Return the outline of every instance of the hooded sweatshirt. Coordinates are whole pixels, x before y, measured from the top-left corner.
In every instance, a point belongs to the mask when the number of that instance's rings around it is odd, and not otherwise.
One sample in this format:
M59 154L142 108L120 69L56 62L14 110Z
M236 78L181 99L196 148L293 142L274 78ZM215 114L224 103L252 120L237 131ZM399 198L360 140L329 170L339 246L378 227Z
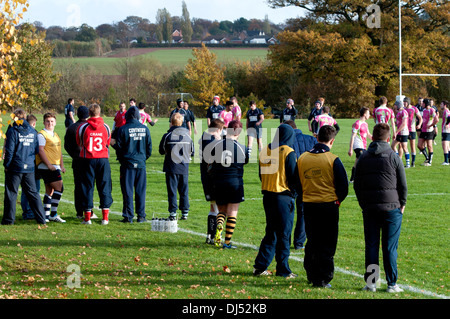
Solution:
M144 169L146 166L146 160L151 156L152 150L152 142L150 132L147 126L140 123L140 113L138 108L132 105L125 114L126 124L118 128L115 147L119 162L129 168Z
M370 211L377 212L390 211L406 205L407 193L407 185L404 167L400 157L395 153L387 142L381 141L375 141L370 144L367 152L363 153L358 160L356 166L355 171L354 190L360 205L363 211Z
M297 182L297 157L294 150L295 136L294 130L291 126L284 124L279 126L272 142L261 151L259 164L260 172L260 177L262 184L262 194L273 193L287 195L295 197L295 189Z
M83 124L78 128L77 135L77 143L81 149L80 154L80 158L94 159L103 158L109 158L109 147L111 140L111 131L108 125L104 123L104 120L100 117L91 117Z
M35 157L39 152L39 147L36 130L32 127L31 127L27 121L23 121L23 125L17 125L15 122L7 131L5 145L5 156L3 164L6 169L11 172L22 173L32 173L35 169Z

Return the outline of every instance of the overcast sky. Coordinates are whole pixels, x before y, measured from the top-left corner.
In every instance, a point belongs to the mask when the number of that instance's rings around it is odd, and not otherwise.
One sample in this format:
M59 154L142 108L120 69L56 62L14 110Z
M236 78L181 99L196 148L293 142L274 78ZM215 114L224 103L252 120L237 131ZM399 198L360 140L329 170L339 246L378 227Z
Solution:
M84 23L94 27L104 23L110 24L124 20L128 16L133 15L149 19L151 23L155 23L157 10L166 8L172 16L182 16L182 0L56 0L30 0L28 11L24 15L24 22L30 22L41 21L45 27L56 25L63 27L78 26ZM287 19L303 15L301 8L293 7L271 9L265 0L185 0L191 18L199 18L218 21L227 20L233 21L242 17L249 19L264 19L267 14L270 21L277 24L282 23Z

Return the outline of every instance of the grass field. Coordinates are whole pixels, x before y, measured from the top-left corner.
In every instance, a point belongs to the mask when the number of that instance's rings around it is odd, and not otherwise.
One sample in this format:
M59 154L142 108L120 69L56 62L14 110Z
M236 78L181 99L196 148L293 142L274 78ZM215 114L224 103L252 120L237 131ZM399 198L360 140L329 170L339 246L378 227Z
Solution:
M67 63L68 60L72 60L81 65L88 65L95 68L104 75L118 75L117 65L123 57L91 57L87 58L58 58L54 59L54 66L57 67L62 64ZM180 68L183 68L192 56L192 49L186 49L158 49L142 55L142 56L155 59L164 65ZM248 61L256 58L265 59L267 54L267 49L255 48L249 48L245 49L209 49L217 55L217 61L220 63L224 63L238 61Z
M444 157L438 136L433 167L422 167L423 155L418 155L418 166L407 170L409 194L403 222L398 253L399 283L405 290L402 294L385 293L386 283L375 293L363 292L364 244L361 212L351 185L348 198L341 205L338 244L335 260L336 271L332 289L316 289L308 284L302 262L304 253L291 249L290 268L300 276L291 281L274 276L260 278L252 276L253 263L265 228L265 220L257 164L249 163L245 168L244 180L246 201L241 204L233 240L239 249L227 251L204 244L209 207L202 192L198 163L191 164L189 178L191 211L188 220L179 222L180 230L174 234L152 232L150 223L121 224L122 199L119 182L119 165L112 153L111 158L114 202L109 226L101 226L98 219L91 226L83 225L75 217L73 202L73 176L71 170L71 159L65 153L64 195L59 211L67 224L50 223L47 228L38 227L35 221L22 221L20 205L17 206L17 220L14 226L0 226L0 298L35 299L215 299L273 300L336 299L446 299L450 298L449 285L449 190L450 168L439 165ZM150 220L154 212L167 216L167 206L165 178L162 172L163 156L158 155L158 147L161 137L168 128L168 119L161 119L151 130L153 142L153 154L147 163L148 184L147 193L147 216ZM349 173L355 159L347 156L351 127L354 120L340 119L341 130L332 151L340 157ZM75 269L79 269L81 276L80 286L71 288ZM57 131L62 139L64 135L63 116L58 116ZM263 128L276 128L279 120L265 120ZM307 132L307 120L297 120L298 127ZM0 185L4 186L4 173L0 177ZM275 271L275 261L268 270ZM112 124L112 118L106 118L107 123ZM0 187L0 195L3 199L3 187ZM381 279L385 278L381 265Z

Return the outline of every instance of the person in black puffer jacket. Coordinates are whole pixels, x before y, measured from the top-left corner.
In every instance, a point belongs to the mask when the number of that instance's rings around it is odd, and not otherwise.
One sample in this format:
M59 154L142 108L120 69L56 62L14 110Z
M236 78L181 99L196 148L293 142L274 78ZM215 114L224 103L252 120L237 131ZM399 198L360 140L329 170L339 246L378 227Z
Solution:
M366 152L361 155L356 165L355 170L354 190L363 213L363 217L365 241L365 263L366 271L364 277L366 284L364 290L375 291L379 272L379 260L380 230L382 235L383 262L388 286L387 292L401 292L402 290L396 283L398 277L397 270L397 251L403 214L407 198L407 185L404 166L400 157L393 151L388 142L390 131L388 124L378 124L374 127L373 136L373 141Z

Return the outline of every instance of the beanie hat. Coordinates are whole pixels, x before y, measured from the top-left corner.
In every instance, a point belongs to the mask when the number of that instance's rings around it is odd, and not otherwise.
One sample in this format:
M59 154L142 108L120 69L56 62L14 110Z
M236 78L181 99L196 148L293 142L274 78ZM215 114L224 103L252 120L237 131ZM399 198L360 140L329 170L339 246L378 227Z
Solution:
M80 106L77 111L78 118L84 120L82 119L87 119L89 116L89 111L87 107L85 106Z

